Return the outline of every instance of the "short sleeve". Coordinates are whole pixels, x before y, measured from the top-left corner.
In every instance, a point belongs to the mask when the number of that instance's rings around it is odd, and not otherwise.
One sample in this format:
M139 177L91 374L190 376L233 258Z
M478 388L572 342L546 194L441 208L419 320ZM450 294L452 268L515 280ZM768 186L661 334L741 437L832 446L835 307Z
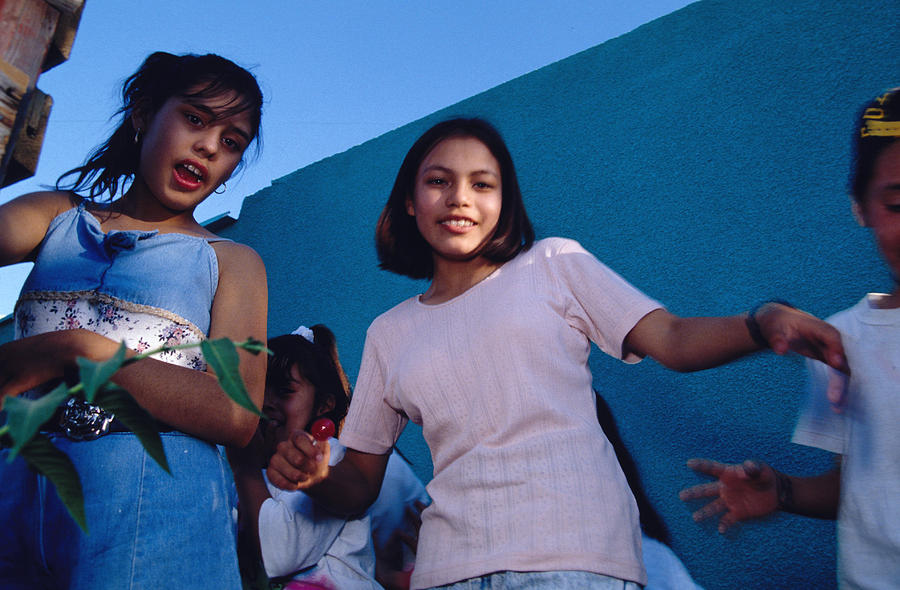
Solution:
M340 437L341 443L347 447L358 451L375 454L387 454L401 434L408 420L406 416L390 403L390 393L386 379L387 369L378 352L377 320L368 330L360 370L349 409Z
M586 250L577 241L561 238L543 240L549 245L544 255L557 282L556 286L565 302L565 315L568 323L583 333L605 353L628 362L637 362L641 357L631 354L623 356L624 340L633 327L645 316L652 311L663 307L660 303L644 294Z

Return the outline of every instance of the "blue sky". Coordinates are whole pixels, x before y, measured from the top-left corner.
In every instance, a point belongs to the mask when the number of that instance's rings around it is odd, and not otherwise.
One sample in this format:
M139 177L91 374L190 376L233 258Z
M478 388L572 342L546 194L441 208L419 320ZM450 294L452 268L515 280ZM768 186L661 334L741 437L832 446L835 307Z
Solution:
M352 147L485 90L623 34L691 3L687 0L557 0L553 2L530 0L389 1L219 0L124 2L117 0L87 0L70 60L43 74L37 86L55 100L36 176L0 190L0 203L52 183L63 172L75 166L109 133L122 81L153 51L219 53L254 71L265 94L262 155L231 181L225 194L212 196L196 210L200 221L228 211L237 218L243 198L269 185L271 181L316 161ZM30 264L0 268L0 317L10 313Z

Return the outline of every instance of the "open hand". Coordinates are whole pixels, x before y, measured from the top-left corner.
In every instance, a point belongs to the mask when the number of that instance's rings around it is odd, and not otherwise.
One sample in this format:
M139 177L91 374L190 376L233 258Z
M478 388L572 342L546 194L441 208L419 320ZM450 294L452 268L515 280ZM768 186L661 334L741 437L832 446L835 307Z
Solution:
M807 313L783 304L771 302L763 306L756 312L755 317L763 337L775 353L782 354L792 351L807 357L823 362L846 375L850 375L850 370L838 330L829 324Z
M679 493L679 498L684 501L701 498L715 498L692 515L695 521L703 520L724 512L719 521L718 530L722 534L730 527L740 521L765 516L776 511L778 507L778 500L775 471L767 464L750 460L745 461L740 464L726 464L706 459L690 459L686 465L695 471L717 478L715 481L686 488Z

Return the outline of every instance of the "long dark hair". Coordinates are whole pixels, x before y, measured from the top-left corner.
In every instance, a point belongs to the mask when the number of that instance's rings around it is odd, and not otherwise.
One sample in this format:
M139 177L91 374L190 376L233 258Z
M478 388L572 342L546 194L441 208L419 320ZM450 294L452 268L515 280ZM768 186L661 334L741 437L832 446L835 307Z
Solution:
M190 54L178 56L164 52L155 52L146 58L138 70L124 81L122 92L123 105L113 116L121 116L120 122L110 137L90 154L85 163L62 174L56 182L56 190L87 191L86 197L94 201L106 193L108 201L114 199L120 187L124 193L127 182L138 172L141 144L131 117L137 112L151 118L169 98L204 99L218 97L234 92L235 98L227 107L216 113L216 118L223 118L245 111L250 112L252 136L258 149L263 97L258 84L252 74L229 60L215 54L199 55ZM74 176L74 180L64 180Z
M526 213L511 155L500 133L486 120L475 118L457 118L439 123L428 130L414 143L403 160L388 200L379 218L376 229L376 248L381 268L413 278L432 278L434 270L431 247L420 234L414 218L407 213L406 201L412 199L415 181L420 165L439 142L452 137L471 137L483 143L498 162L500 168L502 191L502 203L500 215L494 234L482 247L478 254L493 262L507 262L522 250L530 247L534 240L534 231Z

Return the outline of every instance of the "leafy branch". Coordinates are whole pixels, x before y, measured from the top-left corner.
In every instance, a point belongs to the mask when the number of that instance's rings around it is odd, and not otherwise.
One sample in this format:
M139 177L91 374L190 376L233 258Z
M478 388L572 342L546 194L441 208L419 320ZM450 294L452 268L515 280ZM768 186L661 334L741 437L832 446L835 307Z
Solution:
M82 488L78 474L68 456L54 446L48 436L40 432L41 426L51 420L61 405L70 398L81 399L114 415L116 420L136 435L145 450L166 472L170 472L155 419L141 407L127 391L110 381L113 375L122 368L156 354L199 346L209 367L213 370L223 391L236 403L257 415L262 415L248 394L238 369L239 363L238 348L257 354L268 351L262 342L252 339L237 343L225 338L181 345L165 346L127 358L125 343L121 344L116 353L109 360L97 362L82 358L77 359L79 382L70 386L63 382L41 398L6 397L0 417L5 415L6 419L0 427L0 448L9 448L7 463L20 454L32 469L48 478L54 485L58 495L72 517L84 531L88 532Z

